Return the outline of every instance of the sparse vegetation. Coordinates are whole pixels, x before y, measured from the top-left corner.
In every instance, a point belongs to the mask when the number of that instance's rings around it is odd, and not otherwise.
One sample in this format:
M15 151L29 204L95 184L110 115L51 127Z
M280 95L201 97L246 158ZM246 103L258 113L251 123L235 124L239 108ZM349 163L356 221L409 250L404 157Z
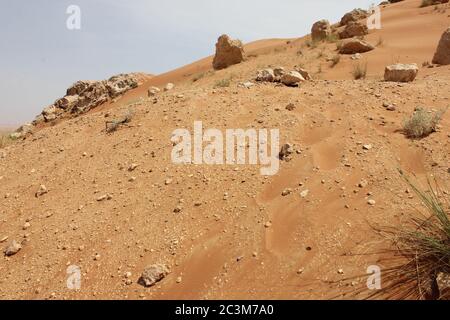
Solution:
M352 73L355 80L365 79L366 78L367 70L367 63L358 63L353 67L353 71Z
M338 54L334 55L331 59L331 65L332 69L334 67L340 62L341 56L340 54Z
M305 41L305 46L311 49L313 49L317 48L318 44L318 41L314 41L311 39L309 39Z
M201 79L205 77L205 73L203 72L195 75L194 76L192 80L192 82L196 82Z
M430 6L435 4L435 1L433 0L422 0L420 7L422 8L425 7Z
M400 169L400 173L410 187L418 197L423 206L423 210L418 209L418 214L408 216L406 221L400 226L379 229L380 233L392 243L394 248L393 252L395 255L390 257L392 264L398 257L402 262L396 262L395 266L383 271L383 288L373 295L387 299L450 299L449 293L439 292L439 286L437 280L439 273L450 275L450 233L449 200L448 193L443 193L435 180L433 184L428 180L428 190L424 191L413 183Z
M211 71L203 72L199 73L193 76L195 77L192 78L192 82L196 82L206 77L210 76L214 74L214 71L210 70Z
M384 39L380 36L377 41L376 46L377 47L383 46L384 42Z
M214 85L214 88L221 88L230 87L231 83L232 77L228 77L230 78L226 78L216 81Z
M12 143L14 140L15 139L11 137L10 133L4 132L0 132L0 149L4 148L8 145Z
M428 111L423 108L417 108L413 114L410 118L404 121L403 128L405 135L409 138L417 139L425 137L436 131L437 126L446 110L446 109L441 110L433 113Z
M326 37L326 41L330 43L335 43L339 41L339 37L336 33L332 33L330 34Z
M125 125L131 122L132 119L134 115L134 111L130 108L126 112L120 119L110 120L112 121L106 121L105 126L106 124L106 132L109 133L115 132L121 125Z

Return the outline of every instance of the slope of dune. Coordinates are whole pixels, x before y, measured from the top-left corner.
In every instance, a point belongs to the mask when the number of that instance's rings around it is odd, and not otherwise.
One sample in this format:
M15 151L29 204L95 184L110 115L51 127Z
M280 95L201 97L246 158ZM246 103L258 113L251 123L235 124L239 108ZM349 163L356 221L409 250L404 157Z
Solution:
M0 298L59 299L275 299L348 298L357 289L365 289L367 266L382 264L378 252L385 245L369 226L375 224L402 225L407 211L419 206L419 199L410 193L397 174L397 167L413 173L421 180L431 173L445 184L450 176L450 111L445 114L437 131L422 140L409 140L401 133L402 123L419 106L436 111L450 105L450 66L421 67L415 82L403 84L382 81L385 66L394 62L421 64L431 60L441 34L450 24L450 6L419 8L420 0L411 0L388 5L382 9L382 30L372 30L366 39L378 47L357 60L345 55L334 68L327 59L336 54L336 44L325 42L312 49L306 45L308 38L262 40L246 45L247 61L220 71L213 71L209 57L167 73L155 76L114 102L105 104L86 114L42 129L0 151L0 247L15 239L23 248L13 256L0 258ZM279 128L281 144L291 143L296 151L290 161L281 161L278 174L266 177L260 174L260 165L178 165L171 162L173 129L182 128L193 130L194 121L202 121L204 128ZM238 87L238 83L254 79L256 71L269 66L282 66L289 70L299 65L313 73L314 80L305 82L298 89L259 82L249 89ZM170 269L169 275L153 287L145 288L137 282L145 266L164 262ZM69 290L66 285L68 267L74 265L81 269L81 289ZM131 110L133 115L132 121L112 133L105 132L105 122L120 118ZM368 63L368 79L357 81L352 79L352 70L357 63ZM149 98L146 93L150 86L162 87L169 82L176 84L174 89ZM230 79L230 87L217 85L222 79ZM396 111L386 111L385 103L396 105ZM36 194L43 184L47 192ZM281 195L288 187L292 193ZM371 293L363 290L361 298Z

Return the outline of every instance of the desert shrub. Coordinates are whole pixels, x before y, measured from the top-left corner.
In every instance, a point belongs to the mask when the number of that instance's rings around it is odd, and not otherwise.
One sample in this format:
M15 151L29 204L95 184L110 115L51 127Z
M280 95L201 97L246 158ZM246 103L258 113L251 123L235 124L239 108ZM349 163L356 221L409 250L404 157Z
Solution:
M326 41L330 43L334 43L338 42L340 38L339 37L336 33L332 33L328 35L327 34Z
M204 72L194 75L193 79L192 77L192 82L196 82L205 77L205 73Z
M8 135L2 134L0 134L0 149L1 149L7 146L9 142L9 140L7 136Z
M219 80L215 82L214 87L215 88L221 88L230 87L231 83L231 78L225 78L220 80Z
M305 42L306 47L311 48L309 49L313 49L317 48L319 41L315 41L311 39L307 39Z
M0 133L0 149L4 148L10 144L16 139L13 137L8 133Z
M134 116L134 111L130 108L129 108L120 119L116 119L108 121L105 123L106 127L106 132L109 133L115 132L121 125L125 125L131 122L131 121Z
M433 0L422 0L420 7L422 7L420 8L430 6L436 3L435 2L434 0Z
M406 136L410 138L416 139L425 137L436 131L436 128L438 124L446 110L441 110L437 112L429 112L423 108L417 108L413 114L410 118L404 121L403 126L403 130Z
M331 58L331 67L335 67L340 61L341 57L341 55L337 54L335 55Z
M405 174L399 170L402 176L408 185L418 197L422 205L415 214L408 214L405 221L399 226L378 228L380 232L392 245L393 249L387 250L392 254L390 260L395 265L383 271L383 288L375 293L373 297L383 297L383 299L450 299L449 292L439 292L437 281L439 274L450 274L450 221L449 212L450 197L440 189L436 181L428 181L427 189L420 188Z
M383 45L384 43L384 39L380 36L377 41L376 46L377 47L379 47Z
M356 80L364 79L366 78L367 70L367 63L361 64L362 63L357 63L359 64L354 65L352 75L353 73L353 78Z

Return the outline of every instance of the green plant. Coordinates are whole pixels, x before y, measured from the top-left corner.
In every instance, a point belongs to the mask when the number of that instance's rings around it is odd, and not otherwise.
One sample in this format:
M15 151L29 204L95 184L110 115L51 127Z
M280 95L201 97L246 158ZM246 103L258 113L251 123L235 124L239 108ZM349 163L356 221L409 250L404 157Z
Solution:
M354 65L352 75L353 73L353 78L356 80L364 79L366 78L367 70L367 63L361 64L362 63L357 63L359 64Z
M403 126L403 131L405 135L409 138L417 139L425 137L436 131L437 126L447 109L444 109L433 113L426 110L420 107L416 109L412 116L408 119L404 121Z
M395 262L394 266L383 270L383 288L375 293L370 297L388 299L450 299L450 291L440 292L438 280L440 275L450 275L450 217L448 193L443 192L436 181L432 183L429 179L426 192L415 184L406 174L399 170L402 177L418 197L422 205L422 210L418 210L417 214L407 216L407 220L400 226L379 228L378 230L395 248L387 251L391 253L391 264L398 258L401 262Z

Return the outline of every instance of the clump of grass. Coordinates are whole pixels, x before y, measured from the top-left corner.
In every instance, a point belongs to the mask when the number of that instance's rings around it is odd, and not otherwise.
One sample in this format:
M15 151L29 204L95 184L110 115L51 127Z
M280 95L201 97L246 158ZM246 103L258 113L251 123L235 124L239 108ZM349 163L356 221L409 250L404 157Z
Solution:
M408 216L408 220L400 226L379 229L380 233L393 244L395 256L403 261L390 268L383 271L383 288L371 296L386 299L450 299L450 292L440 292L437 280L439 274L450 274L450 213L449 209L450 201L449 195L441 190L436 182L431 183L429 179L426 192L420 188L405 174L399 169L400 174L422 203L422 210L418 210L418 214Z
M330 43L334 43L338 42L340 38L339 37L336 33L332 33L328 35L327 34L326 41Z
M311 49L313 49L317 48L319 41L315 41L311 39L307 39L304 44L305 44L305 46Z
M436 131L437 126L445 113L446 109L441 110L436 112L429 112L422 107L416 109L412 116L408 119L404 121L403 126L403 131L405 135L409 138L417 139L425 137Z
M231 76L230 78L226 78L216 81L214 85L214 88L223 88L230 87L231 83Z
M383 46L384 42L384 39L380 36L377 41L376 46L377 47Z
M364 79L366 78L367 70L367 63L365 63L363 64L359 63L354 66L352 74L353 74L353 78L356 80Z
M5 148L11 141L10 137L8 136L10 135L4 134L0 134L0 149Z
M420 7L421 8L433 5L434 3L435 5L435 1L433 0L422 0Z
M334 55L331 59L331 66L332 68L336 66L338 64L339 64L341 57L341 55L339 54Z
M192 82L196 82L205 77L205 73L204 72L194 75L193 79L192 77Z
M106 132L109 133L115 132L121 125L125 125L131 122L132 119L134 115L134 111L132 109L128 109L123 116L119 119L115 119L110 121L106 121L105 125L106 127Z

